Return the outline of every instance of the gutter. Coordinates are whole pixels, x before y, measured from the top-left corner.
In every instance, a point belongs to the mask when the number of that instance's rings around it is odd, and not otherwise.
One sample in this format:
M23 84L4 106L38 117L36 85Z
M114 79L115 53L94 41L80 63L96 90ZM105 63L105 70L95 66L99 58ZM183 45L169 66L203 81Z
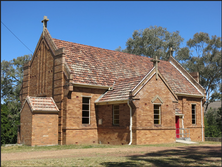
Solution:
M74 85L72 86L81 87L93 88L102 89L110 89L113 87L108 86L96 85L88 84L78 83L70 82Z
M129 105L130 101L130 98L127 102L128 105L130 109L130 129L129 127L130 131L130 143L127 145L131 145L132 143L132 108L130 104Z

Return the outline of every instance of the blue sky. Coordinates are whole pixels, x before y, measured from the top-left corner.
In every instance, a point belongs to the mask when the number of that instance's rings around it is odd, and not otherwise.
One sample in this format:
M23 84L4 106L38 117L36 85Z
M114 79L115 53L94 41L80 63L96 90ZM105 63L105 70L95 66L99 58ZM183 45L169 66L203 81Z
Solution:
M1 22L1 60L11 60L14 58L28 54L32 54L34 51L42 31L43 27L42 22L44 14L49 18L48 29L52 37L55 38L77 43L113 50L121 46L124 50L127 39L131 37L134 30L144 29L155 25L167 28L168 32L179 31L184 40L183 44L180 46L185 46L187 40L193 37L194 34L198 32L207 32L210 36L213 35L221 36L221 1L168 1L156 1L158 2L150 1L96 1L94 2L84 1L1 1L1 20L28 48L33 52L31 52L8 31Z

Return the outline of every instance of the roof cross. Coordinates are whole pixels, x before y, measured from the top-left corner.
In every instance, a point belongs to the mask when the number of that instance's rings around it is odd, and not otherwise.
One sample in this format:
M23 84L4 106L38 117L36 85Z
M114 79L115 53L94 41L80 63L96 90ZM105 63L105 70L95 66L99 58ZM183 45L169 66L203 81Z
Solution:
M170 47L170 56L172 56L174 51L172 47Z
M158 64L160 61L159 59L158 61L157 55L155 59L154 58L150 61L153 62L154 67L155 65L156 73L156 81L158 78Z
M47 22L50 20L46 17L48 16L44 16L43 20L41 21L43 24L43 37L44 35L44 31L46 27L47 29Z

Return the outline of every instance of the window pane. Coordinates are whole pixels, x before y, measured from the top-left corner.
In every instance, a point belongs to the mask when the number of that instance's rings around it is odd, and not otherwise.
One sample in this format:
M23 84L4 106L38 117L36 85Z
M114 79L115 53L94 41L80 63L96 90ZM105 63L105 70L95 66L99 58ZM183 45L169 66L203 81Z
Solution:
M154 115L154 119L159 119L159 115Z
M119 120L114 120L114 124L117 125L119 125Z
M116 109L119 109L119 105L115 105L114 107L114 111Z
M89 118L82 118L82 123L85 124L89 124Z
M192 115L192 119L195 119L195 115Z
M89 107L90 103L89 105L90 99L89 101L90 98L83 97L82 100L82 124L89 124L90 120L90 114Z
M113 111L114 115L119 115L119 110L115 110Z
M154 109L160 110L159 109L159 105L154 105Z
M192 120L192 124L195 124L195 120Z
M154 120L154 124L159 124L159 120Z
M82 114L83 117L89 117L89 112L87 111L83 111Z
M195 105L192 105L192 110L195 110Z
M119 115L114 115L114 119L117 120L119 120Z
M87 98L83 97L82 102L85 103L89 103L89 98Z
M89 110L89 105L85 105L83 104L82 106L82 110Z
M159 110L154 110L154 114L159 114Z

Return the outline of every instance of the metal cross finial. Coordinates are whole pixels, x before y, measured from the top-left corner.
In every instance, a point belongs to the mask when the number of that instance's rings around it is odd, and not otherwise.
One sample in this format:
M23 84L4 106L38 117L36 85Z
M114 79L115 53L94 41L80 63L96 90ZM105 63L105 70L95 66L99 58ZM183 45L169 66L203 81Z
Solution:
M156 81L158 78L158 64L160 61L159 59L158 61L157 55L155 59L154 58L150 61L153 62L154 67L155 65L156 73Z

